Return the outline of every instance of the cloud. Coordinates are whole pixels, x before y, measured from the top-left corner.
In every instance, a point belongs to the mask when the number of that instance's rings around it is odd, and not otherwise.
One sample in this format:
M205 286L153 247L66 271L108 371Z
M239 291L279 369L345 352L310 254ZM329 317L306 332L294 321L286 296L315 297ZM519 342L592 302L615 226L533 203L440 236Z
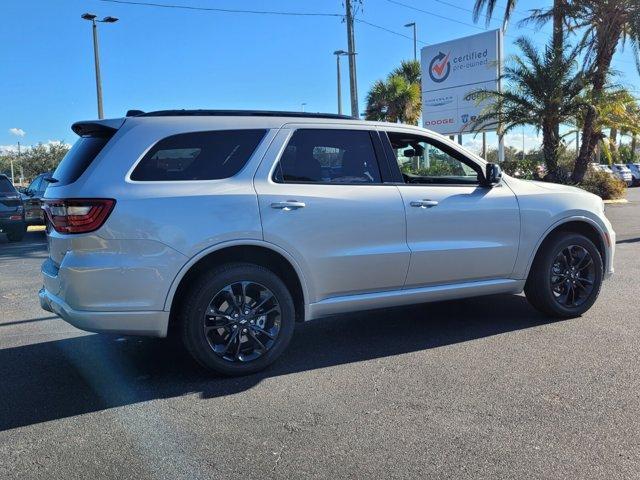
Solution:
M542 135L524 134L524 147L525 151L535 150L541 148L542 144ZM510 133L505 136L505 145L513 147L521 151L523 147L523 133Z
M23 137L27 134L26 133L23 129L14 127L9 129L9 133L16 136Z

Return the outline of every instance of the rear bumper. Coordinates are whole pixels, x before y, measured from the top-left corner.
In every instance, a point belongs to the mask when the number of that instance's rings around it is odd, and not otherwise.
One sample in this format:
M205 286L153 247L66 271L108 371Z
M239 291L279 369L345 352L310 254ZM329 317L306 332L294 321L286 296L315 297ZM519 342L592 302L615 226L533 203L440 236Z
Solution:
M170 312L159 311L88 311L74 310L61 299L42 288L39 292L40 305L44 310L54 313L72 325L83 330L102 333L114 333L130 335L139 335L159 337L166 337Z

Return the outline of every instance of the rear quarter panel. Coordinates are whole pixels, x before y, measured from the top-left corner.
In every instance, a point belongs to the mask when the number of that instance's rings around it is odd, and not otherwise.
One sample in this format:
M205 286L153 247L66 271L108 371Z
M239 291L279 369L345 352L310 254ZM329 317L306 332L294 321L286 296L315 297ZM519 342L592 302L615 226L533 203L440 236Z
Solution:
M61 268L74 273L76 278L82 273L86 284L91 281L102 290L100 295L93 295L75 285L78 294L70 295L82 305L71 305L75 308L98 309L135 309L162 310L171 284L182 267L200 252L216 244L239 239L262 240L262 232L256 192L253 187L253 176L261 158L274 135L273 130L267 130L265 137L240 173L231 179L202 181L144 182L131 181L128 176L137 162L157 141L170 135L185 132L241 128L236 121L232 128L215 119L164 118L127 121L78 181L66 186L50 186L46 193L46 198L115 198L117 203L106 223L96 232L85 235L61 235L54 233L50 236L51 259ZM130 292L128 305L120 292ZM58 289L69 289L70 285L60 285ZM104 293L111 288L113 295Z

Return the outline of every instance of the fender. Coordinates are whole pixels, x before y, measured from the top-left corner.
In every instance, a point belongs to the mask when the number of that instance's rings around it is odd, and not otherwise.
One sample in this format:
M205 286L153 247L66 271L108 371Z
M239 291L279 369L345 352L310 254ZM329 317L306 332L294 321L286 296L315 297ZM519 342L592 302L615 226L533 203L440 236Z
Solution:
M550 226L547 229L538 240L527 261L525 279L528 277L534 258L543 242L553 230L566 223L577 221L587 223L595 228L599 234L606 250L610 249L604 230L601 225L590 217L578 215L574 215L572 216L565 217L558 220ZM606 265L602 266L607 270L606 269ZM610 256L609 252L606 253Z
M283 256L293 267L300 281L303 295L303 300L305 307L305 318L309 318L309 295L307 279L300 267L293 257L287 251L276 245L263 240L253 239L240 239L236 240L219 243L202 250L188 260L178 272L171 284L165 300L164 311L170 311L174 296L181 281L190 269L200 260L210 254L228 247L243 246L256 246L268 249Z

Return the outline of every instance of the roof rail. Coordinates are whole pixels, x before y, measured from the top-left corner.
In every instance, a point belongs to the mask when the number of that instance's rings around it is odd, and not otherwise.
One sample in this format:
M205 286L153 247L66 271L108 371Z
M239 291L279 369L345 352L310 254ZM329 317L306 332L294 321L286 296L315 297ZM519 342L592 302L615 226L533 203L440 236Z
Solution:
M354 117L329 113L298 112L284 111L239 110L213 110L203 109L189 110L184 109L180 110L163 110L134 114L138 117L153 117L176 116L246 116L269 117L285 117L308 118L347 119L354 120Z

